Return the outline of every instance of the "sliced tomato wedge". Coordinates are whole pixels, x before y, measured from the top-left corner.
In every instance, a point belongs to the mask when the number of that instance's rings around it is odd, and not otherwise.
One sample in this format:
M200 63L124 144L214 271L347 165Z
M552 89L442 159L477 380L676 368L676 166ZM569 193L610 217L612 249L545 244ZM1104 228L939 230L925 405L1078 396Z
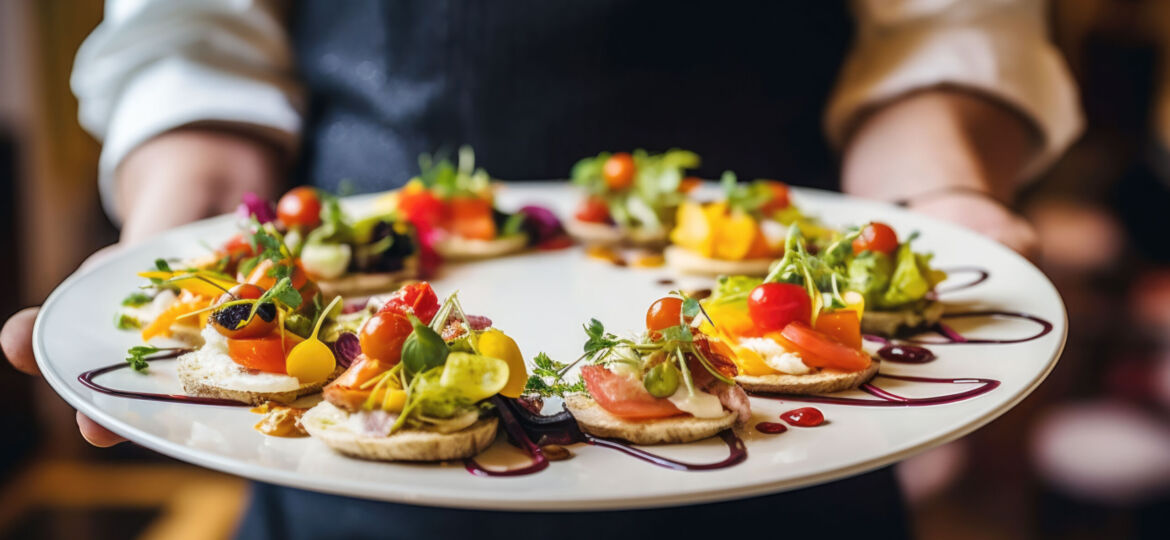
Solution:
M858 371L868 368L872 360L869 355L859 348L854 348L810 327L806 324L798 321L788 324L778 335L772 334L784 347L799 353L803 362L809 366L836 369L846 371Z
M245 368L274 373L286 374L286 357L289 351L303 339L291 333L284 333L283 342L279 332L275 332L267 336L259 338L239 339L228 339L228 353L232 360Z
M424 281L411 284L404 286L391 295L379 312L388 311L395 311L405 315L412 313L418 317L423 324L429 325L437 312L441 307L437 295L430 284Z
M589 392L601 407L612 414L625 419L640 420L670 417L683 414L678 408L666 399L653 397L640 382L613 373L602 366L591 365L581 368L581 375Z

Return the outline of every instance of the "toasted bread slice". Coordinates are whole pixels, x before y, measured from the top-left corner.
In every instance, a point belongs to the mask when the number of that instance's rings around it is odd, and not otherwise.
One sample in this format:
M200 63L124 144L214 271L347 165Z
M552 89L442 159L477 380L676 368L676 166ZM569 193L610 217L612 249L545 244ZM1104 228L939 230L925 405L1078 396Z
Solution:
M667 265L674 270L685 274L709 276L734 275L762 276L767 274L774 259L751 259L736 261L717 259L705 257L678 246L670 246L665 249L664 254Z
M641 228L625 229L609 224L586 222L573 218L564 221L565 230L573 237L585 244L592 245L630 245L638 247L653 248L660 247L666 244L667 240L666 230L660 229L653 230Z
M937 323L943 314L945 305L936 301L929 301L923 310L907 309L892 311L866 310L862 316L861 327L864 333L886 336L893 336L902 331L928 327Z
M649 445L693 442L711 437L735 425L738 414L728 411L720 418L696 418L692 416L683 416L649 420L628 420L615 416L604 409L590 396L583 394L573 394L565 397L565 404L583 431L595 436L621 439L636 444Z
M496 417L481 418L471 425L461 430L449 433L412 429L405 429L388 436L368 436L355 433L336 421L349 413L323 401L305 413L301 421L305 429L311 436L320 440L333 449L345 455L369 460L428 462L461 459L475 456L491 445L496 436L498 421Z
M462 238L449 235L434 245L436 250L443 258L451 260L473 260L497 257L521 251L527 247L528 237L524 234L519 234L488 240L479 240Z
M293 389L274 391L250 390L232 386L224 383L222 374L212 369L208 369L201 365L198 356L188 353L177 360L177 372L184 391L188 395L232 400L253 405L259 405L269 401L284 403L290 403L300 397L320 391L323 386L343 372L344 368L340 366L324 381L300 385Z
M417 277L417 272L414 268L409 267L398 272L380 273L351 273L335 279L318 279L317 283L323 297L328 301L337 296L348 297L372 296L378 294L394 291L403 282Z
M747 391L754 392L804 395L830 393L853 389L870 380L876 375L879 369L879 361L875 359L867 369L854 372L846 372L826 369L813 373L801 375L778 374L755 376L740 374L735 377L735 381Z

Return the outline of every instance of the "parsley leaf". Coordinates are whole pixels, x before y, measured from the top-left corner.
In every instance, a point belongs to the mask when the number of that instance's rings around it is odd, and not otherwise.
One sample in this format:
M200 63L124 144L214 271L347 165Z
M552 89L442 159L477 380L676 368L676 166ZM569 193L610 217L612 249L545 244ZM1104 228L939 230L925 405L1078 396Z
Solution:
M145 372L148 366L148 359L145 357L159 352L163 349L151 346L136 346L129 349L125 360L129 363L132 369L139 372Z
M568 365L554 360L542 351L533 360L534 365L533 372L526 383L524 394L546 397L554 396L562 397L566 394L586 392L584 381L579 380L573 383L565 382L563 371Z
M121 305L131 307L136 307L144 305L151 302L154 299L149 295L142 292L134 292L124 298Z

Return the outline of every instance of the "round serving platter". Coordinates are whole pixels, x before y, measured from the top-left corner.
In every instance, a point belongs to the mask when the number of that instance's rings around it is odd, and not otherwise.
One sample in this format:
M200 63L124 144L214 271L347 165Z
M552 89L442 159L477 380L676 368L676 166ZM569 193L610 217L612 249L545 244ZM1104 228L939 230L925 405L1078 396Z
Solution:
M752 398L753 420L738 433L746 443L748 458L734 467L697 472L665 469L605 447L579 444L570 447L573 457L532 475L489 478L470 474L461 462L425 465L372 462L342 457L312 438L280 438L263 435L251 427L261 418L244 407L226 407L129 399L95 392L78 382L80 373L121 360L128 348L141 343L137 333L115 330L112 319L119 301L139 284L136 272L150 267L155 258L197 256L237 231L233 216L221 216L168 231L89 267L60 284L45 303L34 328L35 355L46 380L68 403L113 431L145 447L194 464L261 481L349 496L426 505L503 510L596 510L642 508L715 501L779 492L831 481L884 466L968 434L1009 410L1038 386L1057 363L1068 329L1064 306L1055 288L1038 269L1015 253L975 233L888 205L821 191L796 189L794 200L807 213L840 226L878 220L891 224L903 236L919 230L915 249L935 253L934 264L942 269L980 268L988 278L971 287L958 287L979 274L956 271L940 296L950 314L988 311L1025 313L1052 324L1051 331L1035 339L1010 344L963 343L931 346L938 359L926 364L882 363L880 374L961 381L952 384L879 377L872 382L883 391L912 400L965 393L991 381L1000 383L980 395L921 406L814 403L828 421L817 428L792 427L777 436L762 433L752 427L759 422L779 422L779 413L811 404L793 399ZM632 333L642 327L646 306L670 290L710 288L711 279L676 276L669 268L627 268L589 257L580 246L469 263L445 265L432 283L441 296L457 290L467 311L485 315L516 340L529 360L542 350L562 362L578 357L585 338L582 324L595 317L616 333ZM505 184L496 197L505 210L528 204L544 205L567 217L580 195L562 183ZM1035 335L1041 326L1027 319L989 316L949 320L967 339L1008 340ZM171 362L155 362L146 375L123 369L101 376L102 385L141 392L182 393ZM653 448L655 453L684 462L712 462L727 458L728 448L718 437L697 443ZM371 203L369 196L346 199L346 207L356 216ZM512 456L502 434L488 454ZM853 390L833 397L876 399L871 394ZM714 186L703 186L700 195L713 193Z

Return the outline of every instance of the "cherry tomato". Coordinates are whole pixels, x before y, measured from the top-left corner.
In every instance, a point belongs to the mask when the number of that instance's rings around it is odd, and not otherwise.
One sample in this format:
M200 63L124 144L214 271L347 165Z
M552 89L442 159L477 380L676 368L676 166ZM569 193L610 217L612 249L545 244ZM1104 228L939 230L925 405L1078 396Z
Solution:
M878 222L872 222L863 228L860 235L853 241L852 246L854 254L859 254L865 251L871 251L878 252L890 255L898 248L899 242L895 231L886 224Z
M770 180L766 180L762 182L770 190L771 198L761 208L761 212L768 215L788 207L790 203L789 189L786 183Z
M321 204L317 191L313 188L304 186L292 189L280 198L277 207L277 215L279 220L287 226L291 228L297 227L307 229L312 229L321 223L320 216Z
M606 183L609 188L615 190L621 190L629 188L633 183L635 172L635 165L632 156L628 153L621 152L614 154L607 159L603 165L603 176Z
M297 344L304 340L293 334L284 332L283 341L280 333L274 333L264 337L243 339L228 339L228 353L232 360L243 367L271 373L286 374L285 360L288 353Z
M393 311L402 314L413 314L418 317L423 324L429 325L440 307L437 295L429 283L425 282L419 282L404 286L391 295L379 312Z
M236 260L254 255L254 250L245 237L241 234L237 234L227 241L220 249L220 254L229 256L231 259Z
M413 330L408 318L403 314L393 311L384 311L376 314L365 323L359 333L360 345L363 353L383 364L392 366L400 362L403 343Z
M257 311L248 324L241 328L237 326L251 314L252 304L238 304L215 310L209 318L210 323L223 336L233 339L259 338L267 335L275 329L277 324L276 310L273 304L266 302ZM241 284L232 288L229 293L225 293L215 300L213 305L217 306L236 299L258 299L266 290L251 284Z
M594 223L612 223L612 218L608 206L604 200L598 197L589 197L584 200L575 214L576 219L583 222Z
M862 350L851 347L811 328L803 322L793 322L787 326L778 334L782 339L777 340L786 348L794 350L800 354L803 362L808 365L814 367L832 368L847 371L858 371L868 368L872 360L869 355Z
M815 325L816 330L829 336L838 341L855 349L860 349L862 345L862 338L860 328L860 321L856 311L850 310L837 310L828 312L823 312L818 315Z
M259 299L267 290L254 284L248 283L241 283L231 288L228 293L224 293L215 300L214 305L218 305L236 299Z
M649 308L646 314L646 323L647 329L653 333L682 324L681 320L682 300L675 297L663 297L654 302Z
M422 187L414 188L409 186L400 193L397 204L399 209L411 223L420 228L431 228L437 226L442 218L443 210L443 202L429 191Z
M581 368L580 373L590 394L601 407L612 414L627 419L636 420L660 418L675 416L683 413L667 399L653 397L645 388L641 381L617 375L602 366L589 365Z
M290 285L301 293L303 305L309 305L317 291L316 285L308 279L307 274L304 270L299 259L296 259L290 278ZM275 264L270 260L265 258L245 277L237 276L242 282L256 285L264 289L272 288L278 282L274 276L268 275Z
M751 291L747 302L749 314L757 329L762 332L781 330L794 321L809 322L811 315L811 303L807 292L803 287L788 283L765 283L758 286Z

